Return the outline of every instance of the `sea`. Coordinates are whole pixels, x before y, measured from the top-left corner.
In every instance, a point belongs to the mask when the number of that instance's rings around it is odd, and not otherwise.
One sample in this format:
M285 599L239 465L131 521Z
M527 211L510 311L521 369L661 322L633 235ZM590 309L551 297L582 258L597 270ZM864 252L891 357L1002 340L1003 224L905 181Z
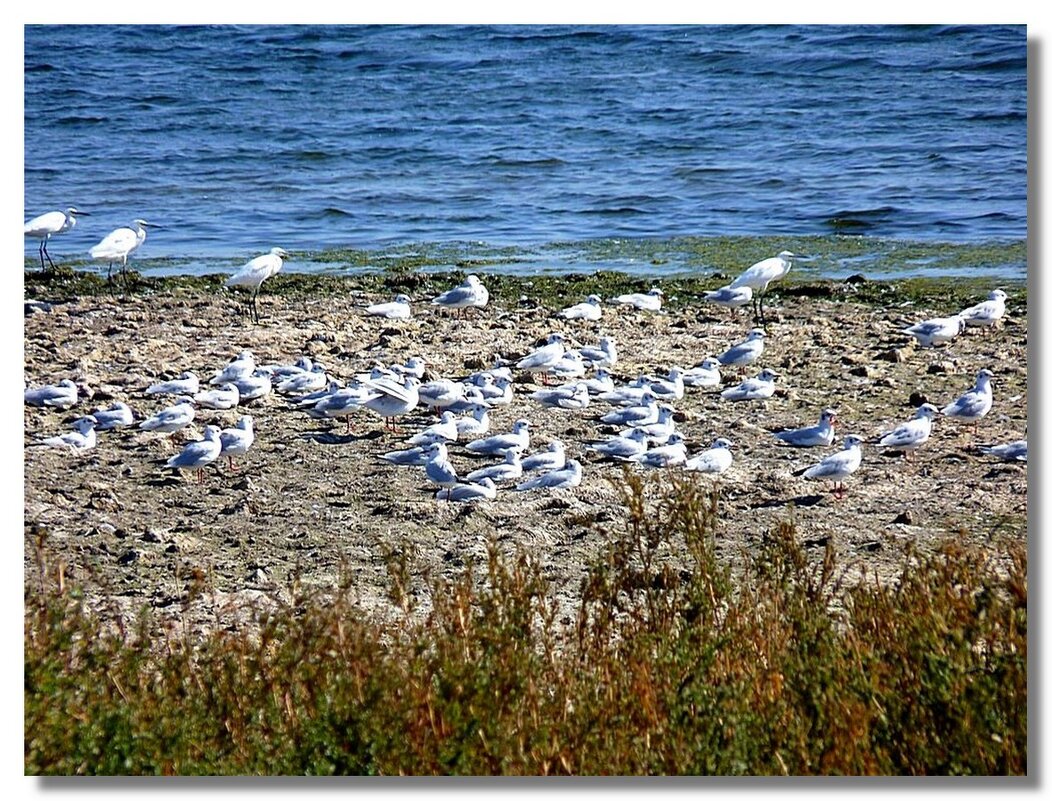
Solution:
M760 256L808 244L815 274L838 276L856 270L858 253L872 247L884 272L971 274L1025 279L1027 223L1027 43L1025 26L677 26L661 25L289 26L27 25L24 29L24 218L72 205L91 214L48 245L54 259L92 270L87 250L111 230L139 217L159 225L129 263L146 274L222 272L277 245L291 252L289 271L349 272L382 268L391 254L440 254L421 261L430 270L463 265L514 273L615 269L659 275L707 268L683 242L754 241ZM37 265L37 242L26 239L26 268Z

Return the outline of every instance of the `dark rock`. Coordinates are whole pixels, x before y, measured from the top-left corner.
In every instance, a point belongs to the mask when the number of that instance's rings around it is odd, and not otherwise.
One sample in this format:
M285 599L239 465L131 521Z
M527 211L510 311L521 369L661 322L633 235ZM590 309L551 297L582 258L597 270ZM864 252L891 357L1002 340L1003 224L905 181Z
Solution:
M908 509L900 513L891 523L897 524L914 525L914 514Z
M854 274L844 279L844 284L861 284L866 283L868 279L862 274L858 273L859 274Z
M136 562L139 558L140 554L132 548L120 555L117 560L120 565L128 565Z
M922 405L929 402L926 396L919 392L915 391L910 394L908 401L909 405L918 408Z

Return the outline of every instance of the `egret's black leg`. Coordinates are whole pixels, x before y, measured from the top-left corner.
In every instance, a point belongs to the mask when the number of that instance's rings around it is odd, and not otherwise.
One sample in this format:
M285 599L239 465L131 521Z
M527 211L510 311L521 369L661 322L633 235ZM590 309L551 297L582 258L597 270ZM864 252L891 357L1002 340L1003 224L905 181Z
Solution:
M41 240L39 251L41 270L43 271L45 270L44 259L44 247L46 240Z

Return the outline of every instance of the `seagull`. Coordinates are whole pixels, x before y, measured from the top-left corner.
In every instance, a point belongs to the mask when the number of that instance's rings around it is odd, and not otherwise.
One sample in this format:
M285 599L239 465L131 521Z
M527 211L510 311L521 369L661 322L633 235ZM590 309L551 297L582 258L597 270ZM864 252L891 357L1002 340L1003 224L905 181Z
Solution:
M487 375L479 387L480 393L488 406L498 406L510 404L514 397L514 392L511 379L503 376L493 378Z
M524 451L529 448L530 438L528 421L524 419L519 419L514 422L511 433L494 435L467 443L466 450L471 453L488 455L501 454L510 449L517 449Z
M79 394L77 385L71 379L63 379L55 385L48 385L24 391L24 402L32 406L40 406L66 410L77 403Z
M753 378L747 379L736 386L724 390L720 395L725 399L735 401L765 399L772 397L775 391L775 379L779 374L767 367Z
M428 457L424 467L428 480L442 487L451 487L460 483L455 469L449 460L445 444L441 442L436 442L429 445L426 452Z
M520 478L523 472L519 449L511 449L505 452L505 458L504 462L477 469L464 476L466 481L476 483L483 479L487 478L496 483L500 483Z
M844 494L843 481L860 467L862 455L861 446L863 439L855 435L849 435L845 437L842 449L826 457L819 463L801 472L804 478L810 480L828 480L834 483L833 494L837 497L842 498Z
M55 266L46 248L47 243L51 237L69 230L75 226L79 216L90 216L89 212L82 212L74 207L70 207L65 211L54 211L45 213L34 218L24 224L24 235L40 240L39 252L42 272L45 268L44 263L45 256L53 270Z
M249 287L251 292L248 308L255 322L259 322L257 299L262 283L268 278L278 273L282 268L284 259L288 258L288 254L282 247L274 247L267 253L254 258L245 264L236 272L226 280L225 286L229 288L240 286Z
M762 260L754 264L743 272L728 285L727 289L736 289L744 287L748 287L752 290L754 311L756 313L758 299L758 321L766 328L763 312L763 301L766 295L769 284L783 278L790 271L795 254L787 250L779 253L774 257Z
M233 462L233 457L245 455L253 443L255 438L253 427L253 418L249 415L244 415L239 420L235 427L221 430L220 436L221 450L219 455L228 457L229 470L237 472Z
M456 420L456 425L458 437L479 437L488 433L490 425L489 411L487 407L482 405L474 405L470 415L459 417Z
M704 292L704 300L715 304L729 308L738 308L750 303L753 297L753 289L748 285L738 287L728 286L714 290Z
M586 371L586 367L581 355L577 350L567 350L561 359L549 367L545 374L551 376L558 380L566 381L582 377Z
M566 463L564 443L559 439L552 439L546 450L537 452L527 457L521 459L521 465L524 473L540 471L562 470Z
M719 372L720 362L716 357L707 357L699 365L684 372L683 381L685 386L696 387L704 387L717 386L721 384L722 378Z
M368 315L378 316L389 319L409 319L411 315L410 298L404 294L398 294L393 301L385 303L375 304L367 306L365 310Z
M570 320L575 320L598 321L602 316L601 299L599 295L591 294L582 302L562 309L557 315L563 318Z
M140 423L139 427L144 430L168 434L172 434L186 427L195 419L195 409L190 398L179 398L179 403L162 410Z
M340 381L335 379L330 379L326 387L306 394L287 398L288 402L296 407L305 409L309 415L317 417L325 417L321 414L312 414L321 402L337 394L366 394L359 381L351 387L343 387Z
M453 442L457 441L459 434L457 426L457 418L454 413L447 411L442 413L440 421L429 426L409 439L407 443L411 445L429 444L436 441Z
M586 346L579 349L579 353L586 366L592 368L611 367L618 362L618 355L616 343L612 337L601 336L597 347Z
M602 422L612 425L621 426L635 426L649 424L657 421L660 413L657 402L653 395L648 393L642 405L625 407L609 412L600 418Z
M464 398L465 388L463 384L447 379L438 379L421 385L418 390L419 402L437 411L451 406Z
M196 469L199 485L203 480L203 468L217 459L222 449L220 428L214 425L207 425L204 430L203 438L186 444L180 453L167 460L166 466L175 469Z
M274 364L264 365L262 369L266 370L272 379L290 377L305 372L310 371L313 365L312 360L307 356L300 356L293 364Z
M993 374L989 369L981 369L978 374L977 381L975 387L958 398L953 402L941 409L941 413L946 416L956 418L964 422L969 422L973 423L977 432L979 420L990 411L993 399L991 381Z
M392 365L390 369L392 373L402 377L412 376L422 381L425 370L425 360L419 357L413 356L408 359L404 365Z
M882 436L876 445L886 448L903 451L908 459L910 452L915 450L925 443L930 436L932 421L939 412L937 408L928 402L918 408L911 420L901 424L889 433Z
M980 446L980 451L985 454L994 456L1005 461L1027 461L1027 441L1025 438L1004 444L993 446Z
M629 458L628 460L649 468L668 467L684 463L686 459L686 445L682 436L677 433L672 433L666 444L643 452Z
M250 350L243 350L238 356L221 370L217 372L210 381L210 385L218 385L232 382L253 374L256 368L256 364L253 354Z
M200 391L199 377L191 371L184 371L177 379L156 383L145 390L145 394L149 395L162 394L185 395L193 395Z
M271 378L264 369L257 368L255 372L251 375L236 379L232 382L237 388L239 392L239 403L242 403L264 397L272 392L273 386Z
M313 392L328 387L329 379L325 367L315 362L309 371L300 373L281 380L276 387L276 391L283 395L294 395Z
M496 497L496 487L493 481L484 477L479 483L456 484L456 485L438 490L435 495L436 500L443 500L461 502L471 502L484 499L491 500Z
M515 488L516 491L525 491L537 488L562 489L579 486L582 476L582 468L579 461L574 459L568 461L563 468L547 472L518 484Z
M311 417L329 419L344 416L346 425L346 431L350 434L350 416L361 408L372 395L372 391L365 387L348 387L330 392L318 400L307 412Z
M92 414L96 422L95 429L100 431L124 427L131 425L133 421L133 413L130 407L124 402L116 401L107 409L97 409Z
M442 306L446 308L461 310L472 307L483 308L489 301L489 292L480 281L476 275L468 275L463 283L456 287L440 294L432 300L432 304Z
M590 395L597 395L614 390L614 381L609 371L605 367L601 367L596 370L595 374L592 378L583 380L586 386Z
M685 391L684 372L681 368L673 366L670 370L666 378L649 378L648 382L651 392L659 399L681 399Z
M608 457L625 460L630 459L646 451L648 447L648 438L645 430L641 428L633 428L626 433L618 435L612 435L605 441L589 445L588 449Z
M620 295L611 299L612 303L623 305L630 305L640 310L647 311L656 312L660 310L664 293L660 288L655 287L644 293L629 293Z
M232 383L224 383L212 390L199 392L193 396L193 400L200 406L207 409L228 410L237 406L240 401L240 394L236 385Z
M588 406L590 402L590 397L587 384L582 381L575 384L562 386L552 389L542 389L531 393L531 398L538 401L544 406L551 408L582 409Z
M903 332L908 334L915 338L922 347L934 347L935 345L948 343L965 330L965 321L962 315L955 315L950 317L930 319L903 329Z
M666 444L675 431L674 408L666 404L659 404L658 409L658 416L654 422L637 424L632 426L632 430L641 430L645 435L649 443L655 445L662 445Z
M987 327L995 326L1004 316L1006 311L1005 304L1008 295L1002 290L996 289L989 293L986 300L961 311L958 315L965 320L966 324Z
M532 373L540 373L545 374L549 368L561 360L565 352L562 335L558 333L551 333L548 337L545 345L538 348L518 361L515 365L516 369L525 370Z
M683 465L684 469L709 474L719 475L729 469L733 461L733 457L731 452L732 442L722 437L714 440L710 448L686 460Z
M429 458L428 453L428 447L422 446L416 446L409 449L392 451L382 454L378 458L399 466L424 466L427 462Z
M597 399L616 406L634 406L645 405L657 398L651 389L648 381L644 377L639 377L632 384L614 388L608 391L602 392L597 395Z
M732 346L716 358L720 365L743 368L757 361L763 353L765 341L765 332L759 328L754 328L748 334L744 340Z
M385 378L365 382L364 386L372 391L363 405L385 419L385 426L393 428L393 419L403 415L415 409L419 402L419 396L418 392L419 380L412 376L407 376L401 383Z
M95 447L96 441L95 427L97 418L87 415L76 420L73 426L73 431L41 440L39 444L51 447L68 448L77 452L89 450Z
M836 420L836 412L831 409L824 409L820 414L819 421L816 425L812 426L773 432L774 436L783 442L794 447L812 447L823 446L827 447L832 444L835 438L834 427Z
M131 227L125 227L117 228L89 250L89 254L93 259L106 261L110 264L107 276L107 281L111 281L113 264L119 261L121 265L121 273L122 279L126 279L126 266L128 257L144 243L147 233L146 228L160 228L161 226L150 223L142 219L137 219L132 222Z

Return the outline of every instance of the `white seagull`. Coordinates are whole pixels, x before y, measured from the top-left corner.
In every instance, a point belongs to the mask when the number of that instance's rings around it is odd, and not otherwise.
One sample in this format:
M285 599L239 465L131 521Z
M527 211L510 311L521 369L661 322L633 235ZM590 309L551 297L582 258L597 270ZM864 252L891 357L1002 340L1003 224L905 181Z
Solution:
M419 402L419 396L418 392L419 380L412 376L408 376L400 383L388 378L384 378L366 382L365 387L373 391L362 405L383 417L385 421L385 427L394 428L393 420L415 409Z
M468 443L465 447L468 452L475 454L483 454L487 455L502 454L508 450L513 449L524 451L529 448L530 437L528 420L519 419L514 422L511 433L493 435L483 439L479 439Z
M73 431L41 440L39 444L51 447L66 448L76 452L86 451L96 447L96 435L95 431L96 417L90 415L79 418L73 425Z
M624 460L630 459L646 451L648 447L648 438L645 430L641 428L634 428L625 433L610 436L607 440L589 445L588 449L609 457Z
M664 293L660 288L655 287L644 293L631 293L623 294L610 299L613 304L630 305L640 310L647 311L656 312L660 310Z
M729 469L733 461L731 450L732 444L728 439L720 437L715 440L710 448L686 460L683 465L684 469L709 474L719 475Z
M485 306L489 299L489 293L485 286L481 283L477 276L472 274L467 276L463 283L456 287L440 294L432 300L432 304L451 309L461 310L472 307L480 308Z
M487 478L483 478L477 483L456 484L456 485L438 490L435 495L435 499L459 502L472 502L480 500L493 500L496 496L496 487L493 481Z
M832 444L835 438L834 427L836 420L836 412L831 409L824 409L820 414L818 423L812 426L773 432L774 436L786 444L796 447L827 447Z
M185 395L193 395L200 391L199 377L191 371L185 371L176 379L155 383L145 390L145 394L149 395L162 394Z
M556 332L549 335L546 344L536 349L518 361L515 365L516 369L525 370L531 373L540 373L544 375L550 368L561 360L565 353L564 341L562 335Z
M599 338L597 347L586 346L579 349L579 353L586 366L594 368L605 367L610 367L617 363L618 354L615 340L609 336L603 336Z
M111 281L113 264L119 261L121 265L121 273L122 279L126 278L126 266L128 257L144 243L147 235L147 228L160 228L160 226L148 222L142 219L137 219L132 222L132 227L122 227L114 230L89 250L89 254L93 259L108 262L109 266L106 280Z
M259 322L257 299L262 283L268 278L276 274L282 269L283 259L288 258L288 254L282 247L274 247L267 253L253 258L226 280L225 286L229 288L240 286L251 288L251 292L248 307L255 322Z
M775 379L779 374L767 367L754 377L747 379L736 386L724 390L720 395L725 399L735 401L766 399L772 397L775 391Z
M765 341L765 334L762 329L754 328L748 334L744 340L732 346L723 353L716 357L720 365L743 368L757 361L763 353Z
M68 409L77 403L79 394L77 385L71 379L63 379L56 384L24 390L24 402L32 406L42 406L64 410Z
M965 320L960 314L944 318L933 318L903 329L903 332L908 334L915 338L922 347L934 347L935 345L948 343L963 332L965 328Z
M428 458L424 465L425 473L429 481L443 487L452 487L460 482L455 469L449 460L445 444L441 442L436 442L429 445L426 452Z
M531 398L538 401L544 406L551 408L582 409L587 407L590 402L590 397L587 384L582 381L575 384L567 385L551 389L542 389L531 393Z
M738 308L748 304L752 301L753 295L753 289L748 285L739 287L727 286L714 290L704 292L704 300L715 304L729 308Z
M144 430L168 434L172 434L186 427L195 419L195 409L190 398L180 398L178 403L162 410L140 423L139 427Z
M273 386L271 376L263 369L257 368L255 372L251 375L239 378L232 382L237 388L239 392L239 404L265 397L272 392Z
M720 361L714 357L707 357L699 365L684 371L683 380L685 386L696 387L703 387L720 386L722 379L719 371Z
M686 461L686 445L682 435L673 432L669 437L665 445L653 448L631 457L627 460L649 468L662 468L682 464Z
M980 446L980 451L985 454L1007 461L1027 461L1027 439L1022 439L1000 445L990 446Z
M204 430L203 438L186 444L180 453L170 458L166 463L167 467L177 469L196 469L199 485L203 479L203 468L217 459L222 449L220 428L214 425L207 425Z
M125 427L131 425L133 421L133 411L125 402L116 401L107 409L97 409L92 414L96 421L95 429L99 431Z
M54 211L45 213L34 218L25 223L23 235L40 240L39 252L41 264L41 270L45 270L44 261L45 257L54 270L55 266L47 250L47 243L52 236L63 233L75 227L78 216L90 216L89 212L82 212L74 207L70 207L65 211Z
M563 468L547 472L518 484L515 488L516 491L525 491L538 488L559 489L575 487L579 485L582 477L582 468L579 461L573 459L568 461Z
M963 318L968 325L976 325L986 327L996 326L1006 313L1005 301L1008 295L1002 290L996 289L990 292L986 300L959 312L959 316Z
M912 419L899 425L889 433L882 436L876 445L886 448L903 451L907 460L910 453L925 443L930 437L933 418L939 413L937 408L929 403L925 403L917 409Z
M477 483L486 477L496 483L500 483L520 478L523 472L519 449L512 449L505 452L504 462L477 469L467 474L464 479L468 482Z
M941 413L946 416L955 418L966 423L973 423L977 432L979 420L991 410L993 398L991 381L993 374L989 369L981 369L978 374L977 381L975 387L941 409Z
M365 310L368 315L379 316L388 319L409 319L411 315L410 298L404 294L397 294L393 301L384 303L375 304L367 306Z
M564 443L560 440L552 439L546 450L537 452L520 460L524 472L548 471L562 469L566 463Z
M251 350L243 350L236 358L215 374L210 381L210 385L218 385L232 382L253 374L256 368L254 356Z
M602 316L601 299L599 295L592 294L587 297L585 301L562 309L557 315L563 318L570 320L575 320L598 321Z
M861 445L864 439L855 435L847 435L845 439L841 450L826 457L819 463L803 471L802 476L809 480L828 480L834 483L833 493L838 497L843 497L844 493L843 481L857 470L861 463L862 454Z
M211 390L199 392L193 396L193 400L200 406L204 408L218 410L228 410L237 406L240 401L240 394L236 385L232 383L225 383Z
M444 411L441 415L440 421L433 424L409 438L406 442L411 445L426 445L437 441L452 442L457 441L459 434L456 415L449 411Z
M219 456L224 456L228 458L229 470L237 472L233 462L233 457L245 455L254 442L255 436L253 426L253 418L249 415L244 415L239 420L235 427L221 430L220 439L221 448Z

